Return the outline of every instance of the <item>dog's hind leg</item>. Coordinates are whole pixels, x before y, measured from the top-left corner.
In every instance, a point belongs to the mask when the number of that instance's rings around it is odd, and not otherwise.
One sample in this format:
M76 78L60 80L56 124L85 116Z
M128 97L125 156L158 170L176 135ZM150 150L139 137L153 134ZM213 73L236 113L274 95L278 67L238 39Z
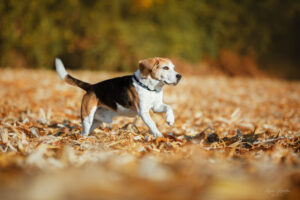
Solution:
M97 109L97 99L94 93L86 93L83 98L82 100L81 111L82 126L82 130L81 135L83 136L87 136L91 132L94 119L94 116Z
M83 118L82 121L82 130L81 134L82 136L86 136L89 135L89 134L92 130L93 121L94 121L93 119L95 111L97 108L98 107L93 107L95 108L91 109L89 115Z
M98 127L99 127L100 124L104 122L98 120L94 118L92 125L90 129L90 133L91 133Z

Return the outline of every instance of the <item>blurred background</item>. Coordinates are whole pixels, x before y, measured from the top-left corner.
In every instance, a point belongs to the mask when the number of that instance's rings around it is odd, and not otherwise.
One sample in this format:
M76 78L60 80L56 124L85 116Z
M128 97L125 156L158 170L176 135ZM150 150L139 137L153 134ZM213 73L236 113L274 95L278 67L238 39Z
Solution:
M54 57L60 57L69 69L81 69L115 71L132 71L136 69L138 60L148 57L160 56L173 58L182 72L185 68L194 70L205 66L206 70L217 71L233 76L240 75L255 76L262 73L288 79L300 79L299 53L300 49L300 5L299 1L291 0L282 1L278 0L266 0L262 1L244 0L186 0L182 1L168 0L112 0L108 1L84 0L49 0L45 1L35 0L1 0L0 5L0 66L15 68L53 68Z

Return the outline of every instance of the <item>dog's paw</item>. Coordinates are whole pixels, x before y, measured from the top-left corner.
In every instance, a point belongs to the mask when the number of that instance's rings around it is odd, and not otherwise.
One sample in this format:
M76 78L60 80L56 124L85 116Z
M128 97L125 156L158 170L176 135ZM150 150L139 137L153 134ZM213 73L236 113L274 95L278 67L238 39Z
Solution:
M164 137L162 133L158 132L154 132L156 133L150 131L150 132L153 136L153 139L155 139L159 137Z
M84 132L83 130L80 134L81 137L86 138L87 138L89 134Z
M163 137L164 137L163 134L159 133L160 134L156 134L154 137L154 138Z
M173 114L169 114L166 116L166 120L168 124L168 125L172 126L174 123L174 115Z
M83 138L88 138L88 135L86 134L81 134L79 135Z

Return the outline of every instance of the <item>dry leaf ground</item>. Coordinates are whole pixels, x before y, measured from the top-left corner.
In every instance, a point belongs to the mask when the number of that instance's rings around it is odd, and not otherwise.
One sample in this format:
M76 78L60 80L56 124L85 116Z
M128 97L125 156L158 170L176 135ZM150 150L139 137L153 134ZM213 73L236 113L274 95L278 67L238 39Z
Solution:
M0 199L44 200L79 199L239 199L299 199L300 193L300 82L291 82L262 78L258 79L248 78L230 78L222 76L184 76L182 82L176 87L166 86L165 91L165 102L169 103L174 109L176 120L174 127L167 126L162 115L154 114L152 116L166 137L155 141L148 141L150 134L140 118L137 123L138 131L131 126L132 119L120 117L115 119L112 128L98 129L87 139L79 137L81 127L79 118L80 102L83 92L79 89L63 83L53 71L44 71L0 69ZM101 72L72 72L80 78L94 83L118 75Z

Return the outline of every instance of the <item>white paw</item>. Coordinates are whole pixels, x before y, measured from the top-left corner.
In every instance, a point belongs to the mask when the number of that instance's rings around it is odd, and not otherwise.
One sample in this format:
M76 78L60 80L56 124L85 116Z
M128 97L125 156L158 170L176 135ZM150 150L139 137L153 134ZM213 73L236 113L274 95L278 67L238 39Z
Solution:
M84 138L87 138L88 136L88 134L83 133L79 134Z
M154 135L155 138L160 137L164 137L161 133L158 133L158 135L157 133L155 137Z
M154 139L158 137L165 137L159 132L157 132L153 133L155 132L150 132L153 136Z
M168 124L168 125L172 126L174 123L174 115L173 114L169 114L166 116L166 120Z

